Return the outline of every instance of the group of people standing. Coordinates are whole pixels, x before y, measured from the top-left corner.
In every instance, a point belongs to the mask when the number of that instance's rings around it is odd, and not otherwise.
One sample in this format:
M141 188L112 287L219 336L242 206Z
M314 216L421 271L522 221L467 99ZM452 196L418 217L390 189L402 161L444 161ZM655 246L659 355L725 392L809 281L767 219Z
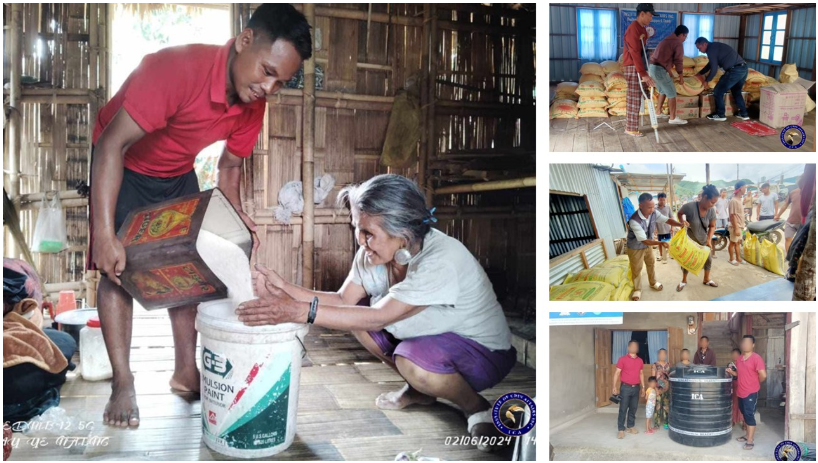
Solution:
M637 301L641 299L641 273L644 265L651 289L661 291L664 287L655 277L655 262L667 263L669 244L674 227L686 227L688 237L697 244L710 248L710 253L703 267L703 284L712 287L720 286L711 276L712 260L717 258L713 239L716 229L723 228L729 232L729 264L736 266L743 264L741 246L748 211L746 198L751 196L747 191L748 183L738 180L730 200L726 189L719 190L713 185L705 185L697 199L684 204L676 213L676 219L671 219L672 211L667 202L667 193L658 194L658 205L654 205L654 196L650 193L643 193L638 197L639 205L628 221L627 248L634 289L630 299ZM802 176L798 181L796 188L789 192L785 201L780 208L776 194L770 192L770 183L763 183L757 201L757 215L760 220L779 219L786 210L791 207L785 228L785 253L789 248L795 235L802 226L801 197ZM683 291L687 284L688 270L682 268L682 279L676 288L677 292ZM654 257L652 246L658 246L659 258ZM753 201L750 197L750 215Z
M628 344L628 353L618 359L613 379L613 395L620 395L619 410L617 422L619 439L624 439L626 433L639 434L635 427L635 422L639 398L645 398L646 434L654 434L657 429L669 428L671 386L670 377L675 374L677 368L686 368L696 365L704 365L716 367L716 354L709 346L709 338L703 335L691 362L689 349L682 349L680 361L673 365L668 361L667 350L663 348L659 349L657 354L658 360L651 365L651 374L645 382L644 362L639 355L639 341L631 340ZM731 362L727 366L725 374L733 378L732 395L733 400L732 413L732 425L740 424L746 435L735 439L744 444L743 449L749 450L753 449L756 424L755 414L760 386L766 379L766 366L762 357L754 352L755 338L751 335L746 335L741 339L740 348L733 349Z

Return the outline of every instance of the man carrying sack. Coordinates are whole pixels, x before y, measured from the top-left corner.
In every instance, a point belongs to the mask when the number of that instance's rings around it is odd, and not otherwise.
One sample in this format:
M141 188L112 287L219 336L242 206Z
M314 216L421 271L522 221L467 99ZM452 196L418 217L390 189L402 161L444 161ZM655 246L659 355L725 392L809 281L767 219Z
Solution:
M627 255L629 260L634 290L630 299L637 301L641 299L641 274L643 262L647 270L650 287L660 292L663 288L661 283L657 282L655 276L655 259L652 246L656 245L667 249L670 245L665 241L656 241L647 237L653 237L658 224L667 223L674 226L682 227L688 225L672 219L655 210L652 193L642 193L639 197L639 207L630 218L628 222L627 247Z
M625 133L635 137L645 136L638 130L639 111L643 97L639 82L640 78L648 87L654 87L655 83L646 70L646 60L642 53L643 48L642 41L646 41L648 37L646 26L650 23L653 17L659 15L654 11L653 4L642 4L637 5L637 18L628 27L623 37L624 45L624 54L623 63L624 73L628 86L626 100L626 122Z

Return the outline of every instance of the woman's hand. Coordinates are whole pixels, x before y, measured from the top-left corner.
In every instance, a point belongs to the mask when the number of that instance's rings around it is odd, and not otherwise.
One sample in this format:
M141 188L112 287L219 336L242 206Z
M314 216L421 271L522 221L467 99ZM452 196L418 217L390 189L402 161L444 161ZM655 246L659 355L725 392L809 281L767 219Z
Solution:
M298 302L281 289L276 287L269 281L265 281L263 289L260 293L259 299L242 303L236 311L240 321L249 326L274 325L284 323L305 323L309 312L309 306L305 303ZM257 283L265 277L260 276Z

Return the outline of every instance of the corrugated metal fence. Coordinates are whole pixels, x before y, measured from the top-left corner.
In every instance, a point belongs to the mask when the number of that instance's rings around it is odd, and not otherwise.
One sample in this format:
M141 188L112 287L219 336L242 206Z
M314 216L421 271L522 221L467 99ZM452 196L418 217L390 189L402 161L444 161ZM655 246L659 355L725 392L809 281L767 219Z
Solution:
M551 191L575 193L587 195L590 208L600 238L602 238L609 255L613 256L616 252L612 240L624 237L626 233L623 213L615 185L608 172L594 167L589 164L549 164L549 187ZM550 234L555 233L551 229Z

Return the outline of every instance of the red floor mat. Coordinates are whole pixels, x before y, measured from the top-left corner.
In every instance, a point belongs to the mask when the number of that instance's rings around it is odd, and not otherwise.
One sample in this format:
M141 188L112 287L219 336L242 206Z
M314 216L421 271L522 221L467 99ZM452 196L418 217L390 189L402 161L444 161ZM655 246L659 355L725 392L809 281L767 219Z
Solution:
M737 128L750 135L757 136L765 136L776 135L780 132L771 128L757 121L739 121L737 122L732 122L731 125Z

